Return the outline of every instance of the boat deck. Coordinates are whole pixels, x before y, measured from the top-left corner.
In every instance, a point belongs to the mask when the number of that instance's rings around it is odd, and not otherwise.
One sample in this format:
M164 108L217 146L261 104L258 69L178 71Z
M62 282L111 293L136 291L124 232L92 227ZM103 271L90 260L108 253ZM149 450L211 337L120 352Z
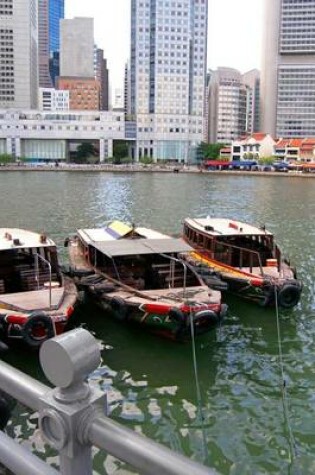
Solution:
M26 312L38 310L56 310L60 305L63 298L64 292L63 286L58 288L51 288L51 307L49 307L49 291L48 289L33 291L21 292L2 295L0 297L0 307L9 308Z
M140 292L134 292L122 289L118 289L106 295L112 297L119 297L131 303L138 304L144 304L151 300L154 301L161 302L175 306L179 306L183 304L183 298L187 302L194 302L201 305L205 303L219 303L221 298L221 294L219 291L211 290L207 287L203 286L199 286L195 287L188 287L184 292L183 288L156 289L152 290L143 290Z

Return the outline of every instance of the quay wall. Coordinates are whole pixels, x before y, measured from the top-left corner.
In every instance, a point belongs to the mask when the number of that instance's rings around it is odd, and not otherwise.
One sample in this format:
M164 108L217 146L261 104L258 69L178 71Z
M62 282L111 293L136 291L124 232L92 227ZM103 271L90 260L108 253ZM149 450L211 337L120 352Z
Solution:
M23 165L4 165L0 166L0 172L14 171L39 172L62 172L66 171L73 172L88 172L135 173L172 173L176 172L181 173L192 173L210 175L219 175L248 176L269 176L283 178L290 178L294 177L307 178L315 178L315 173L309 173L297 171L284 172L262 171L230 170L201 170L193 166L176 167L172 166L157 166L121 165L99 164L101 165L81 165L69 164L65 165L63 164L56 166L51 164L45 165L38 165L34 166L30 165Z

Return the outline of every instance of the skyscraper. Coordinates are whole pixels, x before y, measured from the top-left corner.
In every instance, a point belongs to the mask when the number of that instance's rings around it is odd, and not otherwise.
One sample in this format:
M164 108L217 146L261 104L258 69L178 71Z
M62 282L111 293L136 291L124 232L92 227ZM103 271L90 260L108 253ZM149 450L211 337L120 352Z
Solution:
M39 14L38 12L39 24L39 81L40 87L51 87L55 82L55 77L59 75L59 59L60 37L60 21L64 16L64 0L39 0L38 2Z
M315 0L265 0L265 29L262 74L261 100L262 116L262 130L271 134L276 137L294 137L315 136Z
M203 138L203 125L207 46L207 28L208 4L206 0L131 0L131 59L130 66L131 114L137 120L137 148L135 152L135 160L147 155L156 160L168 160L187 161L194 160L196 148Z
M38 89L38 17L37 0L0 0L0 108L15 107L28 109L37 107Z
M208 102L209 106L209 136L208 141L211 143L221 143L230 144L233 140L238 139L246 133L246 117L247 109L246 105L247 99L247 89L245 85L242 81L242 75L238 70L231 68L221 67L212 72L209 87L209 98Z
M60 66L59 62L60 54L60 20L64 18L64 0L49 0L49 52L50 60L49 64L50 74L53 84L55 84L57 75L59 77L59 72Z
M94 23L93 18L62 19L61 22L60 75L58 79L58 89L70 90L70 109L84 109L95 110L99 109L100 103L100 82L95 78L94 57Z
M95 53L95 78L99 81L100 87L100 110L109 110L109 72L107 66L107 61L104 57L104 52L101 48L96 48Z

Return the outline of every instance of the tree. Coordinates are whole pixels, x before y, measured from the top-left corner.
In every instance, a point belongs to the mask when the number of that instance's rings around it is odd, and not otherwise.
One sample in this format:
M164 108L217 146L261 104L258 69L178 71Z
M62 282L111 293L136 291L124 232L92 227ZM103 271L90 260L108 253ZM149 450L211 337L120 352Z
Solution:
M267 157L263 157L259 158L258 163L262 165L272 165L274 163L275 159L275 157L271 156Z
M147 156L144 156L139 159L139 162L145 165L149 165L152 164L153 160L152 158Z
M88 158L92 157L96 157L95 156L97 152L93 144L89 142L84 142L77 147L76 156L74 159L75 164L76 163L87 163L88 159Z
M128 156L128 145L127 141L123 140L115 140L113 143L113 154L116 163L120 163L121 160L127 158Z
M14 159L12 155L8 154L0 154L0 163L3 164L7 164L15 161L14 160Z
M197 150L198 155L202 160L207 159L212 159L212 160L221 158L220 157L220 150L225 147L225 145L220 143L215 143L211 144L209 143L201 142L201 143L198 147L198 152Z

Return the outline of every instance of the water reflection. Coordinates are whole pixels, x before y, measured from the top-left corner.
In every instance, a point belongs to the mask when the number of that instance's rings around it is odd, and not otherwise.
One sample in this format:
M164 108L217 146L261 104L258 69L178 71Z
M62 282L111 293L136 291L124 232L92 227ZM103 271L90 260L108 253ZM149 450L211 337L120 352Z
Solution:
M298 456L292 460L288 431L282 404L282 383L275 311L262 309L234 298L228 298L229 311L222 328L198 339L196 350L202 401L197 401L191 346L171 343L112 321L92 307L83 307L75 316L73 325L85 324L103 343L103 364L91 379L93 383L108 391L111 416L118 421L195 459L203 461L223 474L273 474L314 473L315 432L314 427L315 403L314 393L315 333L314 263L315 247L313 217L315 213L315 180L292 177L239 177L198 174L133 174L49 172L17 173L0 172L1 226L23 227L45 232L57 241L64 261L68 258L62 246L65 237L77 228L102 226L110 219L122 219L171 233L180 233L183 219L188 216L225 216L267 226L276 236L279 243L296 267L304 285L301 302L295 309L280 312L281 347L283 354L284 373L288 390L290 422ZM31 430L36 418L28 419L29 413L20 407L15 416L17 438L38 451L45 450ZM37 378L44 380L35 355L19 351L6 355L6 360ZM118 473L123 469L132 470L113 458L96 452L94 461L96 473ZM207 441L207 458L203 452L203 438ZM204 422L200 420L200 404L203 410Z

